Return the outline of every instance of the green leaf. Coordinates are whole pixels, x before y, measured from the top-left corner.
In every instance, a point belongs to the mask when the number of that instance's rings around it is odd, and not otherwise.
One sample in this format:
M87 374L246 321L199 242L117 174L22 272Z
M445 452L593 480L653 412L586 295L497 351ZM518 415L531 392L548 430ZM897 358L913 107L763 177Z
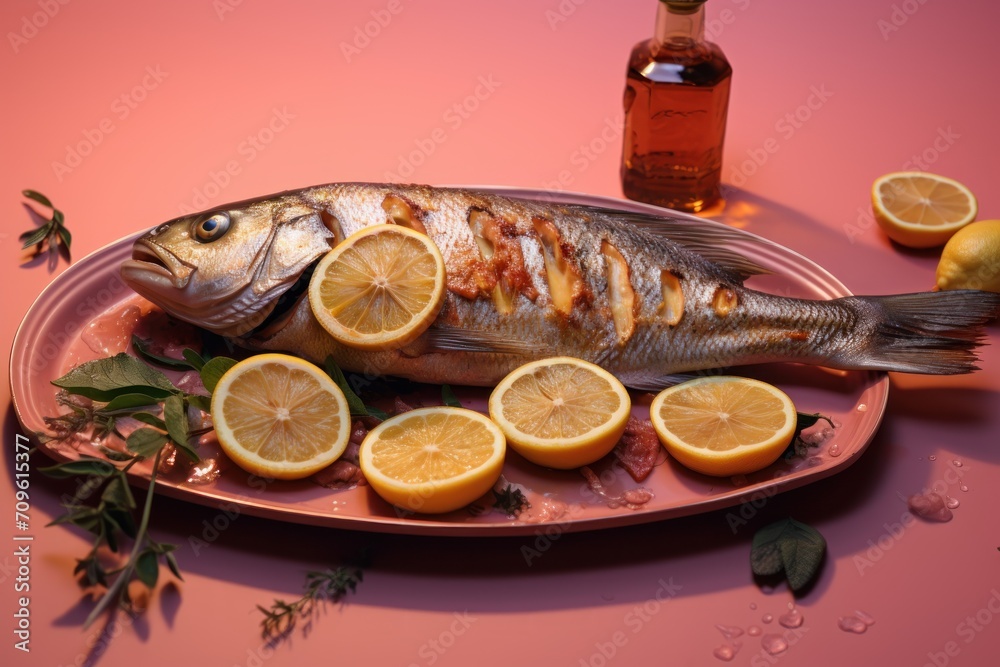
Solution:
M774 575L783 571L791 589L796 592L806 586L818 573L826 551L826 541L819 532L806 524L787 518L764 527L757 531L753 539L750 557L752 570L756 575L767 576Z
M163 417L168 435L177 444L181 446L186 446L188 442L189 430L189 425L186 407L183 399L179 396L175 395L167 398L164 402Z
M105 414L115 413L121 411L128 411L140 407L157 405L162 399L141 393L135 393L131 394L124 394L117 396L98 411Z
M171 572L179 579L183 581L178 565L173 553L168 552L164 554L165 560Z
M193 369L198 370L186 360L173 358L155 354L150 351L150 341L142 339L133 334L131 338L131 343L133 348L139 356L149 362L173 369L182 370L189 370Z
M206 413L211 413L211 398L208 396L194 394L190 394L185 397L190 404Z
M54 225L50 222L42 226L31 232L31 235L27 237L22 246L22 250L40 244L54 228Z
M328 355L324 362L324 370L341 390L344 394L348 404L351 415L356 416L368 416L370 413L361 398L352 389L345 375L336 363L332 355Z
M442 401L445 406L456 407L463 407L461 402L460 402L449 384L443 384L441 388Z
M51 209L54 208L52 204L48 198L42 194L36 191L28 189L22 190L22 195L27 198L35 201Z
M53 380L52 384L67 390L70 394L78 394L94 400L109 401L120 395L141 393L162 399L178 391L162 372L151 368L137 359L125 353L119 353L113 357L100 359L84 363L57 380Z
M91 475L101 477L107 477L115 473L117 470L114 466L102 460L90 458L82 458L78 460L60 463L53 466L38 469L38 471L51 477L56 478L67 478L80 475L81 476Z
M236 360L226 357L219 356L213 358L206 363L200 371L201 378L204 386L210 393L214 391L218 382L225 373L237 363Z
M808 413L797 412L796 434L816 424L821 419L827 421L831 427L835 426L833 422L830 418L819 413L807 414Z
M166 430L166 425L164 421L158 417L148 412L136 412L129 415L131 417L136 420L164 431Z
M126 444L129 450L135 452L137 456L144 458L148 458L153 456L165 445L168 440L167 436L155 430L148 428L142 428L131 433L126 440Z
M156 583L158 578L159 566L157 554L150 550L144 550L138 557L136 561L135 570L136 575L141 582L151 589L155 588Z
M101 495L101 500L107 504L128 509L134 509L136 505L135 501L130 489L123 476L117 476L108 483Z
M58 227L62 227L65 221L65 217L62 211L53 208L52 222L55 222Z
M204 358L194 350L190 348L186 348L182 351L182 355L187 362L192 368L200 373L207 360Z

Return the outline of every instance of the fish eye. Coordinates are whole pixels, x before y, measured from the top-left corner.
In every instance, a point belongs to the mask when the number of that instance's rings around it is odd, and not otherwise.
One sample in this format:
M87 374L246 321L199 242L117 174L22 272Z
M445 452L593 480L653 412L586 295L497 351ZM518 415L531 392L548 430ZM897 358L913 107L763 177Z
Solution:
M230 221L228 214L220 212L212 215L197 222L194 226L193 235L196 240L203 243L213 242L225 234L229 227Z

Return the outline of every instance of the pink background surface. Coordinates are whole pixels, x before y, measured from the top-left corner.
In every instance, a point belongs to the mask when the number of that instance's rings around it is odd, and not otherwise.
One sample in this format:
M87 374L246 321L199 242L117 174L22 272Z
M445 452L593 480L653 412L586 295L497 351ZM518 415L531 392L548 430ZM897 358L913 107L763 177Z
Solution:
M134 623L120 615L105 638L79 627L87 611L70 573L87 540L73 530L41 527L59 513L58 497L71 487L32 475L31 654L14 651L13 493L10 481L0 484L6 518L0 527L0 659L6 664L206 664L239 665L328 664L720 664L710 653L723 639L713 625L759 625L763 613L781 614L792 597L784 587L766 594L751 579L747 556L754 529L789 513L819 528L829 541L829 557L818 584L798 602L806 623L787 653L766 660L750 636L732 664L939 664L994 665L999 649L1000 558L995 507L999 506L1000 353L993 346L983 352L983 373L959 378L893 377L886 421L866 454L847 472L767 501L744 526L731 530L726 511L611 531L561 535L529 567L521 554L525 539L419 538L346 532L240 517L196 556L188 544L218 513L171 499L157 500L156 538L179 544L184 581L156 591L149 612ZM19 266L17 235L31 224L17 194L25 186L43 191L67 214L76 259L128 233L196 209L279 190L345 179L551 187L617 196L624 61L633 43L651 34L655 3L600 0L462 2L401 0L398 13L355 53L342 51L389 3L382 0L348 3L187 1L165 4L15 0L0 7L3 91L0 239L4 292L0 339L11 342L19 319L53 274L37 262ZM981 218L1000 217L995 164L1000 145L994 38L1000 10L985 2L905 2L769 3L762 0L710 0L710 28L735 67L723 180L734 185L723 219L787 245L825 266L856 293L906 292L930 288L938 254L894 247L867 217L869 183L881 173L919 165L965 182L979 197ZM298 596L304 573L354 556L369 546L375 559L356 595L274 650L262 648L255 605ZM907 508L899 499L937 482L962 501L951 523L894 528ZM836 620L859 608L877 620L864 636L843 633ZM4 415L4 480L11 480L16 420L8 407ZM674 584L676 596L658 603L661 581ZM82 143L86 157L68 162L67 152ZM453 111L478 90L465 117ZM611 659L601 658L617 635L620 645ZM760 160L765 144L778 149Z

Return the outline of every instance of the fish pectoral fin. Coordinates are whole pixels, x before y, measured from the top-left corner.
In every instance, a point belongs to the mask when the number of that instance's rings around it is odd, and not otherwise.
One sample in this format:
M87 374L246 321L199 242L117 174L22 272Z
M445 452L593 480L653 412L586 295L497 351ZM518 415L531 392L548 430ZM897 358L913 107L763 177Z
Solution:
M739 251L741 247L751 251L755 248L765 248L770 252L777 244L745 231L708 220L697 221L596 207L581 206L577 208L602 215L614 217L655 237L674 242L697 253L718 265L742 281L753 275L774 273L751 260Z
M665 388L704 376L704 374L692 374L676 374L653 376L650 375L634 376L630 374L623 375L620 379L627 387L640 391L657 392Z
M537 346L517 340L513 340L498 332L482 330L462 329L443 329L431 327L418 340L426 352L435 352L452 351L494 353L515 354L525 354L537 351Z

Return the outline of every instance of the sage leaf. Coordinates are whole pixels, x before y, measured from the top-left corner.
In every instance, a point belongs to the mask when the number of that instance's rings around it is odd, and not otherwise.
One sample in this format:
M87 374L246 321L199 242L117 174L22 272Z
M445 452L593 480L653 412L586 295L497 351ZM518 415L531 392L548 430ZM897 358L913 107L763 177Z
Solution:
M369 416L369 411L360 397L354 391L351 387L345 375L331 355L326 357L324 364L324 369L334 382L343 392L348 404L351 416Z
M67 478L75 476L84 476L91 475L101 477L108 477L116 472L116 468L107 462L99 459L89 458L82 458L78 460L60 463L53 466L37 469L42 473L54 478Z
M179 396L175 395L169 397L164 401L163 416L167 432L171 439L177 444L183 446L187 446L189 434L189 425L186 407L183 399Z
M167 442L167 436L151 428L142 428L133 432L127 437L126 442L127 448L141 458L147 458L156 454Z
M204 364L200 371L200 375L204 386L210 393L214 391L218 382L225 373L237 363L236 360L226 357L221 356L213 358Z
M124 353L119 353L113 357L100 359L84 363L60 378L53 380L52 384L65 389L70 393L101 401L110 401L120 395L141 393L160 399L178 392L163 373L148 366L136 358Z
M131 338L131 343L133 348L139 356L148 361L168 368L180 370L190 370L194 368L187 360L173 358L155 354L150 351L151 341L142 339L133 334Z
M826 541L816 529L789 518L762 527L753 537L750 558L752 571L757 575L764 576L776 575L783 571L791 589L797 591L805 587L818 573L826 551Z

